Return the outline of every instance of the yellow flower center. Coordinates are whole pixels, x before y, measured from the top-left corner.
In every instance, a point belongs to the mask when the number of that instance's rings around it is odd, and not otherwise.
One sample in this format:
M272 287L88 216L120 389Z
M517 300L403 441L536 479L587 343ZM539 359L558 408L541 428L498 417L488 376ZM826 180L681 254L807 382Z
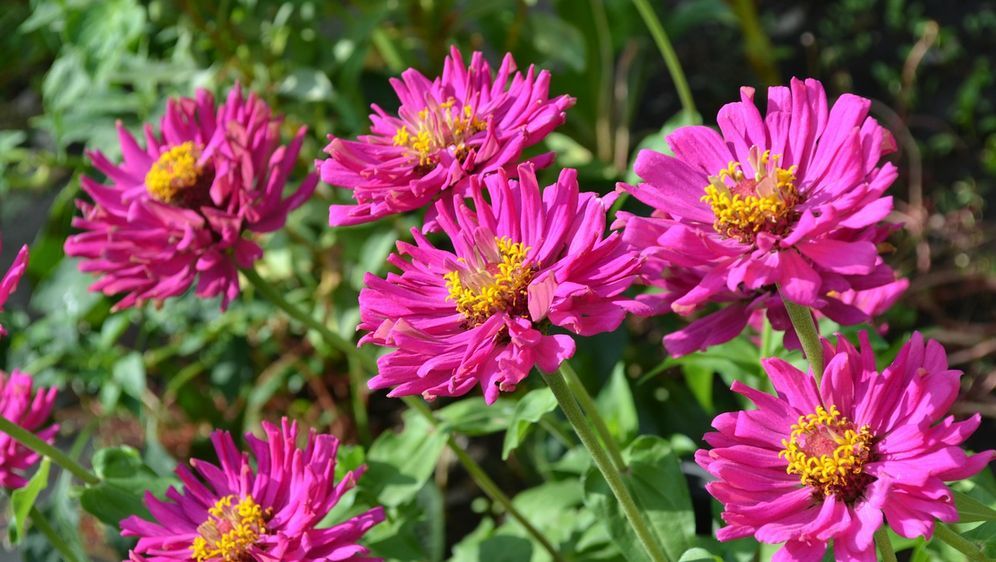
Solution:
M756 146L751 148L749 159L755 173L753 178L746 177L739 162L730 162L727 168L719 171L717 175L709 177L710 183L705 189L705 195L700 199L709 204L715 216L714 230L728 238L734 238L746 244L753 244L758 233L762 231L778 234L784 234L799 216L795 209L801 198L796 186L795 165L786 169L777 166L780 155L771 155L769 150L762 153Z
M193 142L188 141L171 148L162 154L149 170L145 178L145 185L150 195L157 200L171 205L192 206L204 196L210 184L210 177L197 162L201 151Z
M393 145L407 147L413 155L419 159L418 168L429 168L437 164L436 153L440 150L452 148L455 158L462 160L468 152L465 142L470 137L486 128L486 124L475 115L472 106L464 105L461 110L454 110L455 100L450 97L446 102L428 107L420 111L415 122L399 127L393 139Z
M198 562L216 561L239 562L250 560L249 550L266 531L266 520L269 515L269 510L265 510L250 496L246 496L236 503L236 496L230 494L220 499L209 511L210 517L197 528L199 535L190 548L192 557Z
M530 249L520 242L514 242L506 237L497 237L494 247L484 249L481 260L485 265L480 267L448 272L444 276L449 293L448 300L453 301L458 311L463 314L470 326L480 325L497 312L506 311L513 315L525 316L527 312L527 289L535 270L525 264L527 254Z
M819 498L834 495L843 501L852 502L860 496L865 488L874 478L864 471L864 466L872 457L873 436L868 426L857 427L845 417L841 416L836 406L830 406L829 411L819 405L815 413L801 416L792 428L791 438L782 440L783 449L778 456L788 461L787 473L799 475L802 484L812 487Z

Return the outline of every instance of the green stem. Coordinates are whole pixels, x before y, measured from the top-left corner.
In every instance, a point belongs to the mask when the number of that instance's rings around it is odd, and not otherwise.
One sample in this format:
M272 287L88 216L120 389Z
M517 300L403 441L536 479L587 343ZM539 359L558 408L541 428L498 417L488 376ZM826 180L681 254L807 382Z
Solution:
M78 558L66 542L62 538L56 530L42 513L33 505L30 510L30 517L34 525L47 539L64 560L71 562L78 562Z
M356 357L364 366L372 370L376 367L374 360L365 354L359 352L354 344L330 330L328 327L305 311L292 304L275 288L268 282L261 277L255 269L248 268L241 271L258 292L273 304L282 309L287 315L317 332L328 345L346 355Z
M369 446L371 439L368 416L366 405L367 386L363 372L363 366L356 360L354 355L349 355L349 369L350 391L352 403L353 417L356 424L358 436L362 444Z
M760 360L762 359L770 357L772 352L771 347L773 332L772 325L765 314L762 318L761 343L759 353Z
M596 466L605 479L647 554L653 562L669 562L667 557L624 482L622 475L615 467L590 426L570 389L566 379L565 370L563 364L557 372L546 374L544 377L564 413L582 442L588 450Z
M962 536L947 525L938 522L935 526L935 531L934 536L958 551L966 555L967 559L973 561L984 562L989 560L976 544Z
M506 511L523 526L528 533L545 549L556 562L565 562L565 560L539 529L534 526L513 504L511 500L487 474L479 464L456 441L452 435L447 435L447 442L448 446L481 490L493 501L503 506ZM401 398L409 408L418 412L435 427L439 424L434 414L421 400L411 396L405 396Z
M733 12L737 15L744 36L745 50L748 59L755 71L766 85L775 85L781 82L770 39L764 31L759 19L755 0L729 0Z
M654 39L661 53L676 88L684 110L689 117L694 117L698 115L693 98L680 62L662 25L653 8L647 0L632 0Z
M565 361L561 366L561 370L564 374L569 388L592 424L602 443L609 455L616 470L622 472L626 470L626 465L618 445L610 432L604 419L600 414L595 403L574 369Z
M880 553L882 562L897 562L897 558L889 537L887 527L883 525L878 528L874 534L874 540Z
M100 478L75 461L67 454L44 441L31 432L0 415L0 432L6 433L26 447L41 455L47 457L64 469L71 473L86 484L93 485L100 483Z
M807 307L791 302L780 288L781 298L801 343L806 358L810 365L817 383L819 385L822 377L824 365L822 347L818 330L811 312Z

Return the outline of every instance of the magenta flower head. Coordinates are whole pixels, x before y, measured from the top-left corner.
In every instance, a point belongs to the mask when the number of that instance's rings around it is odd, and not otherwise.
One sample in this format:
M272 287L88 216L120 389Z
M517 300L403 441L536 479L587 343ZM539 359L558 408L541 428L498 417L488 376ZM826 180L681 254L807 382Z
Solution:
M488 403L494 403L501 391L512 391L535 365L550 373L576 351L571 335L546 333L550 324L584 336L617 329L627 311L638 305L621 295L634 281L641 260L616 231L605 237L606 211L615 198L614 194L601 198L592 193L579 193L575 170L564 170L556 183L540 190L532 164L519 167L517 181L508 179L503 170L471 185L473 209L458 194L451 203L437 202L438 223L453 249L438 248L414 228L414 245L402 242L388 261L402 271L383 279L368 273L365 288L360 295L361 328L370 332L360 341L398 349L378 359L379 373L369 383L372 389L394 387L389 396L421 394L425 398L463 395L479 384Z
M347 491L354 487L364 468L348 473L337 485L333 480L339 443L333 435L310 433L304 450L297 447L298 426L284 418L280 426L264 422L265 440L246 434L249 450L256 463L251 465L249 455L239 452L229 432L217 431L211 437L220 465L191 460L192 470L180 466L176 473L185 488L183 494L171 487L162 501L147 493L146 504L155 522L133 516L121 521L122 535L139 537L138 543L130 555L132 560L217 562L249 560L281 562L356 562L381 560L367 557L368 550L356 543L369 529L384 519L383 508L378 507L340 523L322 529L317 526Z
M9 376L0 370L0 416L34 433L42 440L52 443L58 430L58 425L42 426L50 417L56 397L56 389L33 389L33 381L31 376L15 370ZM26 472L41 459L38 454L22 445L5 433L0 432L0 488L15 489L27 485Z
M781 308L769 316L776 329L789 329L787 344L796 343L780 298L817 310L841 324L868 322L868 313L838 298L838 294L875 288L896 281L895 273L882 261L876 245L891 231L881 222L892 209L892 199L882 195L898 175L892 163L880 163L881 157L895 149L891 135L868 114L871 101L845 93L829 110L824 89L817 80L792 80L791 87L770 87L766 116L754 105L752 88L741 88L742 101L723 106L717 118L721 133L704 126L681 127L667 138L674 157L644 149L637 157L634 170L644 181L637 186L623 184L619 187L655 209L654 216L644 218L620 212L627 239L642 248L648 259L647 282L665 288L661 304L682 315L695 314L711 302L730 303L664 339L672 355L681 355L726 341L740 333L754 310Z
M72 223L83 232L69 238L64 246L68 255L83 258L80 269L100 276L91 289L110 295L125 294L116 306L117 310L150 301L160 301L184 293L196 282L196 295L206 298L221 295L223 308L240 293L237 269L250 267L262 254L262 248L246 234L271 232L283 226L289 212L304 203L313 191L318 178L311 174L291 196L283 198L283 191L296 162L306 130L302 126L289 146L279 144L279 119L273 117L267 105L253 94L245 98L238 84L230 92L226 101L216 108L212 94L199 89L195 99L181 98L169 100L158 137L147 124L144 150L119 123L118 128L124 162L116 166L97 150L88 154L96 167L111 180L106 186L84 176L82 186L94 202L77 202L83 214Z
M11 266L0 279L0 311L2 311L5 303L11 294L15 291L20 280L27 268L28 260L28 246L23 246L15 258ZM2 325L0 325L0 337L5 336L6 332Z
M391 115L374 104L370 134L351 141L333 137L325 150L330 157L319 163L322 181L352 190L356 205L333 205L330 209L330 225L339 226L370 222L389 215L426 207L446 189L468 187L470 177L503 170L511 175L520 162L523 150L537 143L565 120L565 112L575 100L565 95L549 99L550 74L530 67L524 76L517 72L512 55L506 55L495 76L480 51L473 54L468 68L457 47L452 47L450 56L445 60L442 76L432 81L414 69L409 69L391 82L401 102L397 115ZM552 153L532 159L540 168L552 161Z
M704 436L713 449L697 451L695 460L717 479L706 487L724 506L723 518L728 525L716 533L724 541L753 535L759 542L786 544L772 560L803 562L821 560L831 539L838 560L875 561L873 534L884 522L901 537L931 537L935 519L951 523L959 517L946 482L964 479L982 470L994 455L991 450L968 457L959 446L980 424L979 414L958 423L946 413L958 394L961 372L949 369L943 347L914 333L890 366L878 374L867 336L862 331L860 352L839 335L836 349L824 342L824 355L829 358L819 389L813 378L780 359L766 359L763 365L778 394L773 396L735 382L732 389L753 401L759 409L721 414L712 422L717 431Z

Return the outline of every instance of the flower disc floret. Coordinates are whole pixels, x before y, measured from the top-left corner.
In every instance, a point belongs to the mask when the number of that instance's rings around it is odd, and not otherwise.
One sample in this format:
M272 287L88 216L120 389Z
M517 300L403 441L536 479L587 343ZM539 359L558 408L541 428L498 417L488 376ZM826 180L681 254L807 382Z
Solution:
M513 316L527 316L527 287L533 276L533 268L526 263L528 253L530 249L520 242L513 242L509 237L495 237L494 248L488 248L487 255L497 258L497 262L488 263L488 257L481 258L486 262L480 266L447 272L444 276L449 294L448 298L454 302L458 311L466 317L468 326L478 326L499 311L504 311Z
M438 151L445 150L461 161L468 155L467 142L472 136L486 129L486 124L474 114L472 106L465 105L460 109L453 109L457 101L451 97L443 103L420 110L414 123L403 123L397 130L393 138L394 145L408 148L412 156L418 159L418 170L424 173L439 162Z
M811 487L820 498L833 494L847 502L854 502L873 479L863 471L864 465L871 459L873 439L869 425L858 428L849 420L841 415L836 406L831 405L829 411L822 406L817 407L815 413L800 416L797 423L793 425L790 437L782 440L783 450L778 454L788 462L786 473L799 475L801 483Z
M745 244L753 244L758 233L762 231L781 236L790 228L799 215L796 208L801 198L796 186L796 166L786 169L769 165L779 160L780 155L771 156L769 150L757 155L760 151L756 146L751 149L752 166L756 171L751 179L745 175L739 162L731 162L715 176L709 176L710 181L701 200L709 204L715 216L713 228L725 237L736 239Z
M199 200L203 200L206 191L210 186L210 178L205 178L206 170L198 162L202 150L191 140L173 147L162 153L149 170L145 177L145 184L150 196L163 203L184 206L189 206ZM208 180L205 185L204 179Z
M269 514L249 495L237 501L236 495L228 495L218 500L208 511L210 517L196 529L199 535L195 538L191 548L191 554L197 562L206 562L214 560L228 562L239 562L245 559L253 546L266 531L266 520Z

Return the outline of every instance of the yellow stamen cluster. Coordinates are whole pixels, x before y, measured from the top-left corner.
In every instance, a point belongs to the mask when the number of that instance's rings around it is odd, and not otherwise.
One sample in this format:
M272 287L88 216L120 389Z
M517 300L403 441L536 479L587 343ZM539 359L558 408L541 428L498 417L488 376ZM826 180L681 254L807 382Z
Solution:
M181 204L191 196L190 190L196 188L204 170L197 163L201 151L193 142L189 141L173 147L160 155L157 161L152 165L145 178L145 184L148 191L153 198L168 204Z
M727 168L719 171L717 175L709 177L710 185L706 186L704 196L700 199L709 204L715 216L714 229L728 238L735 238L745 243L752 244L760 231L782 234L794 221L796 216L795 208L801 199L796 186L795 165L785 169L773 165L779 159L778 155L771 156L770 151L760 153L755 147L751 151L752 166L756 171L753 178L746 177L739 162L730 162Z
M526 258L529 248L520 242L514 242L506 237L497 237L495 241L497 253L497 262L478 269L447 272L444 276L449 294L448 300L453 301L458 311L463 314L470 326L477 326L499 311L507 311L511 314L524 314L527 302L527 289L534 272L533 268L526 265Z
M198 562L206 562L212 560L228 562L241 562L248 559L249 550L258 540L261 534L266 532L266 520L269 515L268 510L264 510L251 496L246 496L235 505L236 496L230 494L220 499L209 511L210 518L198 527L199 536L195 538L190 548L192 557Z
M801 416L792 428L791 438L782 440L783 449L778 456L788 461L786 473L798 475L802 484L812 487L819 497L834 495L845 501L853 501L858 498L872 477L862 471L872 455L873 436L868 425L857 428L847 417L842 417L836 406L830 406L829 411L820 405L815 413Z
M443 149L451 148L458 159L462 159L467 153L465 142L469 137L485 129L486 124L475 115L471 105L464 105L460 111L454 111L455 99L449 98L448 100L431 108L427 107L418 113L417 123L410 125L403 125L397 130L393 140L394 145L406 147L419 159L419 167L429 167L436 164L436 152Z

